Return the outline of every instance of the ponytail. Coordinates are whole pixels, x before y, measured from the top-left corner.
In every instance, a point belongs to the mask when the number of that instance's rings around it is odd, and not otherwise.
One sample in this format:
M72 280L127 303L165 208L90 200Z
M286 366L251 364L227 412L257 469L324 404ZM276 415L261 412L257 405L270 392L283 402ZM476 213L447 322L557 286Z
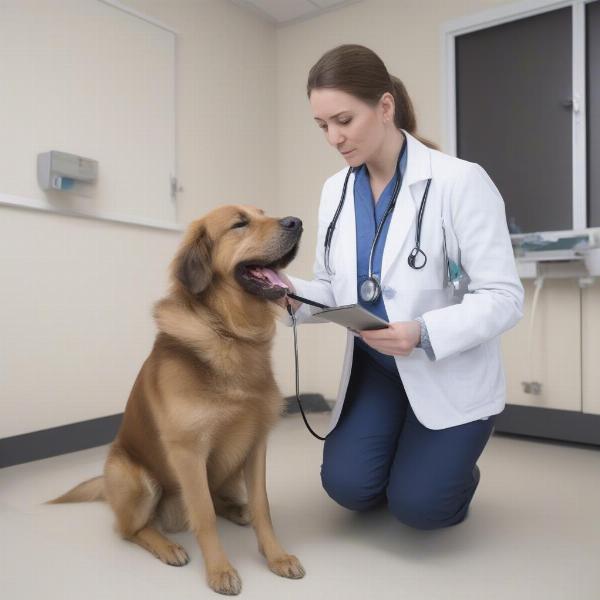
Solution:
M427 146L434 149L438 149L437 145L430 141L420 136L416 133L417 127L416 122L416 118L412 102L404 85L400 79L390 74L390 79L392 87L392 93L395 103L394 123L398 129L404 129L414 137Z

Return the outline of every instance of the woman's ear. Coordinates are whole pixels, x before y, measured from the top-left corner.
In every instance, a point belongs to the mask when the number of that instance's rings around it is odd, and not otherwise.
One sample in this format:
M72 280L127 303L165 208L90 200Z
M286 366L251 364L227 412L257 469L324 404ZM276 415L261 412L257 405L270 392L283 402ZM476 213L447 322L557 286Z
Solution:
M196 232L196 235L182 249L179 254L175 270L175 275L178 281L194 296L198 295L207 288L212 278L212 260L211 256L212 244L205 227L201 225Z
M393 96L390 92L386 92L381 96L380 103L382 112L383 122L389 122L393 121L394 117L395 109L395 101Z

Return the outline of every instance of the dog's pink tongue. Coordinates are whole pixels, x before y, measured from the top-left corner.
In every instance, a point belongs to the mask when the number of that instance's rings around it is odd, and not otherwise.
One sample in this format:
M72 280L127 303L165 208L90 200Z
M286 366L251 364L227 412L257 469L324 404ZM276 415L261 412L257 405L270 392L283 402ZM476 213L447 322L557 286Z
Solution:
M289 287L282 280L279 276L277 272L271 269L265 268L260 269L264 275L273 285L287 289Z

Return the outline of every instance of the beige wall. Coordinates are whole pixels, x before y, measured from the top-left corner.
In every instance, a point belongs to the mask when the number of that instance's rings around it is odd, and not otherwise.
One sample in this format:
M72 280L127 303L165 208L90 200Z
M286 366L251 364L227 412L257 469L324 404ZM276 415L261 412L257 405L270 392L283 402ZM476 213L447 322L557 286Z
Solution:
M178 31L177 140L178 172L184 191L180 196L182 220L186 222L218 204L240 201L256 204L277 215L297 215L306 226L301 250L289 273L310 278L315 246L319 194L324 179L345 165L313 123L305 93L307 71L325 50L341 43L363 43L378 52L392 72L404 80L415 105L421 134L442 143L441 69L440 26L447 21L505 3L494 0L413 1L368 0L280 29L226 0L126 0L127 4ZM180 236L175 233L17 210L0 206L0 270L3 300L0 315L0 438L122 411L136 374L152 343L154 328L150 315L151 306L166 290L166 269ZM345 333L334 324L299 328L301 390L335 397ZM275 342L274 360L277 378L285 395L294 392L292 330L281 326ZM560 294L543 310L558 315L564 310ZM503 344L522 344L522 332L516 332ZM596 337L585 342L595 344Z
M166 270L179 239L178 233L8 208L0 205L0 280L2 304L0 314L0 438L121 412L135 377L152 344L154 333L150 307L166 290ZM128 5L178 31L177 102L177 151L180 180L185 190L180 195L181 218L185 223L218 204L242 201L272 210L277 190L272 168L276 158L275 27L225 0L154 1L150 0L125 0Z

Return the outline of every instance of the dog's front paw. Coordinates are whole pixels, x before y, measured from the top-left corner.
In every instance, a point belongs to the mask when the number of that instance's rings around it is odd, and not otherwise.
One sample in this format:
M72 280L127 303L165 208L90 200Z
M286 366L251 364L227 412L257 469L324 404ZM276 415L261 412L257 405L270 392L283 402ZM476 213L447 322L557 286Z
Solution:
M269 561L268 560L268 565L271 571L282 577L297 579L304 577L305 571L302 565L296 556L285 554L277 558Z
M172 566L184 566L190 562L189 556L184 548L178 544L171 543L162 551L162 556L158 555L159 558L164 562Z
M242 585L241 579L235 568L229 564L225 567L217 569L209 570L207 577L208 585L215 591L221 594L230 595L236 595L240 593Z

